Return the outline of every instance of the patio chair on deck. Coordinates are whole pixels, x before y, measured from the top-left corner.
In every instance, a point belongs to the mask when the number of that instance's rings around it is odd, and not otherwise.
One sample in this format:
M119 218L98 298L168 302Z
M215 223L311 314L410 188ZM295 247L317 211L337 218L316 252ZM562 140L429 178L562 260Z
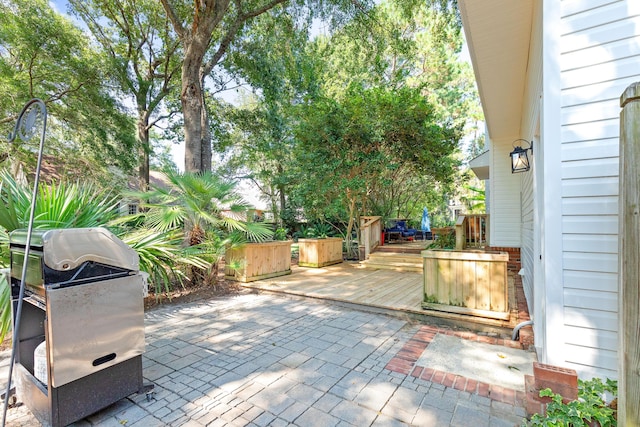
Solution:
M400 232L401 235L403 240L412 240L415 238L417 231L415 228L408 228L407 225L406 221L400 221L396 222L396 226Z

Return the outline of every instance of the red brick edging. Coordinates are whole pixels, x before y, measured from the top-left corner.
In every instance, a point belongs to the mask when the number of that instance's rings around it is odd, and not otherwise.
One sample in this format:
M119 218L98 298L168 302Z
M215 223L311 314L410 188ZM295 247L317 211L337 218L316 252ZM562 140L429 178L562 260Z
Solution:
M422 326L397 353L385 367L388 370L405 375L408 375L455 389L484 397L511 405L524 406L525 392L482 382L455 374L415 365L417 361L436 335L441 334L455 336L463 339L514 348L522 348L521 344L510 340L479 335L471 332L461 332L441 329L430 326Z

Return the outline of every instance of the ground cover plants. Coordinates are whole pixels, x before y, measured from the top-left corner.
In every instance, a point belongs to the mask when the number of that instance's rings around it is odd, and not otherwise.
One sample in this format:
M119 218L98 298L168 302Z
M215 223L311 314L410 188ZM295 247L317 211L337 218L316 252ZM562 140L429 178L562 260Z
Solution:
M540 397L548 397L552 399L547 405L546 414L534 414L528 422L523 423L523 427L541 426L546 427L564 427L595 426L606 427L617 426L617 381L608 379L604 382L598 378L584 381L578 379L578 399L570 402L564 403L561 395L554 393L548 388L540 391Z

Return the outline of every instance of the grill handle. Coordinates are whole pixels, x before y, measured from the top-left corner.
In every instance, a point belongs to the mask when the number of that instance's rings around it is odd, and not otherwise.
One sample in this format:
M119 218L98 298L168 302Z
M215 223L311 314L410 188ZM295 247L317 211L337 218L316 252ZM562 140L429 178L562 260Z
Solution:
M116 353L111 353L104 356L98 358L93 361L92 364L95 367L113 360L116 358Z

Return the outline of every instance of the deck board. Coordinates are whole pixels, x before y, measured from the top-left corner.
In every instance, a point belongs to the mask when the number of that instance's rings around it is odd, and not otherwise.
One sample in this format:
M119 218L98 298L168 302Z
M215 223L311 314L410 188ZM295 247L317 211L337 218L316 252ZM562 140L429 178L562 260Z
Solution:
M440 317L456 321L461 319L481 324L502 327L514 327L507 322L500 322L490 319L471 319L467 316L423 309L423 274L419 272L400 272L392 270L365 268L358 263L345 262L320 268L309 268L292 266L292 274L240 284L248 288L337 301L413 314Z
M400 272L389 270L362 269L358 263L345 263L319 268L292 267L293 274L241 284L245 287L323 298L390 309L401 309L422 312L421 304L422 298L422 274L415 272Z

